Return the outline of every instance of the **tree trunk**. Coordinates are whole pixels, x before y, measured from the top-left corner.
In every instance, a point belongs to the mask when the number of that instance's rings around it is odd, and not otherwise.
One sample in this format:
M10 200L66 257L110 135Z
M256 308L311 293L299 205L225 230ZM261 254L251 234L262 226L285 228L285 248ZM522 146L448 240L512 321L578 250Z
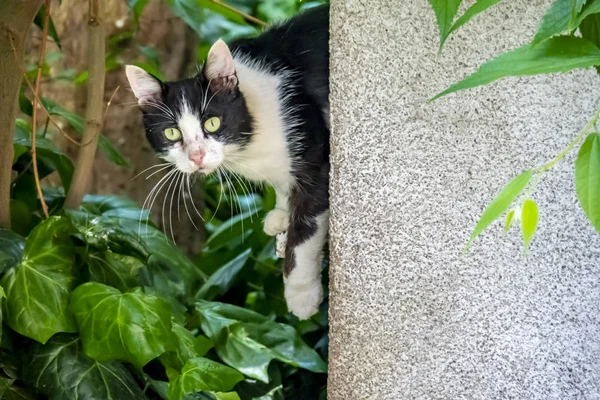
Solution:
M103 25L104 11L104 0L89 0L88 29L88 66L89 76L87 88L87 95L85 119L86 123L71 187L66 199L65 207L72 209L79 209L83 196L87 191L95 157L103 116L104 104L103 99L105 79L105 38Z
M37 12L44 0L1 0L0 5L0 140L0 227L10 228L10 211L9 207L12 163L13 157L13 141L15 120L18 110L18 98L23 68L23 56L25 40L30 27Z

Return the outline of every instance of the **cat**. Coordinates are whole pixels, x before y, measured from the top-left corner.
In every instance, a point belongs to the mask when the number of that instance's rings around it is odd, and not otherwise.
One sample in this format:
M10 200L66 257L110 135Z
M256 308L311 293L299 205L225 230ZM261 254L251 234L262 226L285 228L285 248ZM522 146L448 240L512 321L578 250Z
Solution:
M251 181L272 185L276 193L276 206L264 219L264 231L271 237L287 231L284 267L285 296L289 311L301 319L306 319L317 313L323 297L321 278L322 253L327 239L329 220L329 40L329 5L309 9L285 22L271 27L256 37L235 40L228 45L221 39L214 43L200 72L192 78L171 82L162 82L139 67L126 65L126 74L143 116L147 139L160 157L187 174L209 174L221 167L229 168Z

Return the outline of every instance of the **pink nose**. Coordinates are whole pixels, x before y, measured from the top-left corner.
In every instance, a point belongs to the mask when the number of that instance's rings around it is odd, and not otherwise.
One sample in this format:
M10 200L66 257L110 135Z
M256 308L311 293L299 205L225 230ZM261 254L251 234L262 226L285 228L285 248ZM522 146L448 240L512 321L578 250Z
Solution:
M206 153L202 150L198 150L189 154L189 159L195 163L198 167L202 167L203 161L205 154Z

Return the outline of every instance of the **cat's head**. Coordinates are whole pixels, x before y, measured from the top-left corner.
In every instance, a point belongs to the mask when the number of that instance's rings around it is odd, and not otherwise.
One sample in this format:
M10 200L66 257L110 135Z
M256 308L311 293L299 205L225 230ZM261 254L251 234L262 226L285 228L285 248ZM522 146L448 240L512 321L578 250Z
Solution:
M147 138L153 148L161 158L175 165L178 170L185 173L199 172L208 174L216 170L223 162L229 152L236 152L251 140L252 122L243 96L238 87L238 81L232 56L226 44L221 39L211 47L204 67L195 77L173 82L162 82L139 67L128 65L125 72L142 112Z

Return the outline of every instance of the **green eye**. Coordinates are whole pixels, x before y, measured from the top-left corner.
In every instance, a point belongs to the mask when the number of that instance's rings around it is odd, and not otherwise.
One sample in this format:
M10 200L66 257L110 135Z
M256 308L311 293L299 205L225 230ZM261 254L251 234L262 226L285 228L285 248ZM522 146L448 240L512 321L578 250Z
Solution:
M207 132L212 133L216 132L220 127L221 122L219 117L211 117L204 122L204 128Z
M181 132L176 128L167 128L166 130L165 128L164 134L167 139L173 141L179 140L181 137Z

